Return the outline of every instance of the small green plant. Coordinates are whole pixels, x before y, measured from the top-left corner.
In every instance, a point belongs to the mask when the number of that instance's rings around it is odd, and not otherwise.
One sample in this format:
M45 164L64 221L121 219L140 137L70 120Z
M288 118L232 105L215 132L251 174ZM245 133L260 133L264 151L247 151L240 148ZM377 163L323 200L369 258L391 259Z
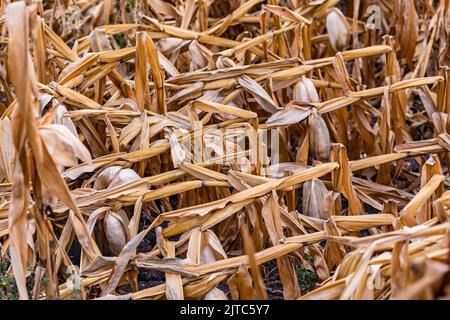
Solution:
M13 275L9 274L8 271L10 265L9 261L5 260L0 261L0 300L17 300L19 297L17 286ZM30 269L31 275L27 279L27 286L30 297L33 288L34 276L34 270Z
M127 40L126 36L122 33L118 33L113 36L115 40L119 46L121 48L125 48L127 45Z
M13 276L7 273L9 265L6 261L1 261L0 264L0 300L14 300L18 299L18 294L17 290Z
M316 284L318 280L318 277L316 273L308 269L307 269L300 265L299 264L296 268L298 284L299 284L301 291L302 294L305 294L312 290L316 288ZM313 257L309 255L308 255L304 258L313 265Z
M312 271L302 267L298 267L297 270L297 276L298 282L300 286L301 292L303 294L305 294L312 290L316 288L316 284L318 279L318 277L316 273Z

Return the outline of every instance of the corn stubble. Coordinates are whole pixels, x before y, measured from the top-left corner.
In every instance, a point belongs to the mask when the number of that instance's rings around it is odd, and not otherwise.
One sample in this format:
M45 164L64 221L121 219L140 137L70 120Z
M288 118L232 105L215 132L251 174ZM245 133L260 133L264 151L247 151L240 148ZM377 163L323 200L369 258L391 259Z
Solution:
M0 260L9 266L8 273L14 277L20 299L382 299L450 299L450 194L449 190L450 131L450 1L378 0L380 16L374 19L376 28L369 28L367 10L372 1L261 1L192 1L97 1L68 1L2 1L0 5L0 249ZM278 163L268 163L269 149L259 133L268 129L276 131L279 142ZM300 268L315 272L317 281L310 292L301 292L297 272ZM164 274L161 284L140 283L138 274L146 269ZM269 262L275 265L276 289L264 271ZM184 143L196 141L198 150L187 150ZM217 129L235 129L219 136ZM139 246L153 238L151 246ZM34 288L26 288L34 276Z

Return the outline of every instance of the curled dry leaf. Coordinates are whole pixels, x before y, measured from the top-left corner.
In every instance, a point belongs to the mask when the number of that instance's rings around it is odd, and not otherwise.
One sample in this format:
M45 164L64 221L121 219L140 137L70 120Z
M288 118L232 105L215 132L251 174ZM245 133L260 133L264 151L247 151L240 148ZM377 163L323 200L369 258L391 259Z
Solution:
M418 15L415 6L415 2L411 0L407 0L403 1L395 1L395 7L396 13L398 17L396 24L397 33L399 37L400 47L399 55L407 60L408 64L412 65L412 60L415 53L416 47L416 43L418 35L419 30L418 23Z
M91 159L91 155L89 151L71 131L66 126L57 124L49 124L51 125L40 126L39 131L49 152L55 159L57 164L64 167L68 167L76 165L78 163L77 158L88 163Z
M10 182L13 176L12 172L13 166L14 153L11 134L11 123L8 117L3 120L0 120L0 148L1 154L0 169L1 179Z
M277 112L270 117L265 123L265 127L273 127L286 126L298 123L308 118L311 113L311 108L307 107L301 107L293 105L285 107L286 108Z
M180 144L176 135L169 131L167 132L169 141L171 146L171 155L173 166L176 168L185 161L186 155L186 154L183 148Z

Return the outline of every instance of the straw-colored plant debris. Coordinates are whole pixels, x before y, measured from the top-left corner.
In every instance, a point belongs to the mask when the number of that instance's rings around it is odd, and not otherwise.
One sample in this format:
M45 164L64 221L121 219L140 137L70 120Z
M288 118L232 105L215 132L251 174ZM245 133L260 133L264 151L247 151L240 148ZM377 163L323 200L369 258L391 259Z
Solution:
M450 155L450 0L321 0L315 1L293 0L121 0L7 1L0 1L0 298L33 299L450 299L450 194L448 190Z

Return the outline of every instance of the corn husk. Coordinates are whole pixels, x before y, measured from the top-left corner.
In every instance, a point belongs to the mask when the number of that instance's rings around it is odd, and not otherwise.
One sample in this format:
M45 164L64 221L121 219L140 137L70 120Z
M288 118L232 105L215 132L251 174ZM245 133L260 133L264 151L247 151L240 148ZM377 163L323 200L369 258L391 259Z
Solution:
M327 30L329 34L330 42L333 49L337 51L341 51L345 50L348 44L349 38L349 27L344 16L340 10L334 7L328 14L326 18L326 24Z
M126 228L126 222L122 220L126 216L125 211L121 210L116 213L112 212L108 212L104 219L104 229L105 235L111 250L114 255L118 255L126 244L128 242Z
M322 161L327 161L330 156L330 149L331 145L330 141L330 137L327 126L325 122L321 116L314 112L309 119L310 132L309 133L309 145L314 159Z

